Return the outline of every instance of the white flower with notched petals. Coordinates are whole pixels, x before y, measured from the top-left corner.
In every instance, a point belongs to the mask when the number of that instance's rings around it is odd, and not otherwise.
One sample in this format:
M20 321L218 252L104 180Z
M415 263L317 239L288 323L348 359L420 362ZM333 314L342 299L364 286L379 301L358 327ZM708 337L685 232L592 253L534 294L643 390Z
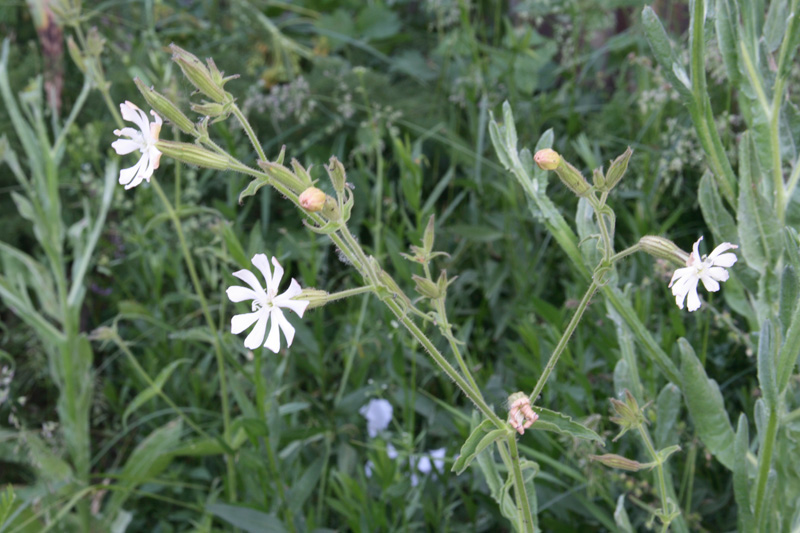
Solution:
M120 137L124 137L113 142L112 146L118 155L125 155L139 150L142 154L139 160L134 166L120 171L119 183L125 186L126 190L138 185L144 180L149 181L155 169L159 167L161 153L154 145L158 141L162 122L161 117L153 111L150 111L155 120L151 125L145 112L131 102L127 101L120 105L122 116L125 120L132 122L138 127L139 131L134 128L126 127L120 130L114 130L114 134Z
M387 428L392 419L393 409L391 404L386 399L371 399L369 403L361 407L359 412L367 421L367 428L370 438L375 438L379 433Z
M252 300L252 312L233 316L231 322L231 332L237 335L255 323L256 325L246 338L244 344L247 348L253 350L262 345L277 353L280 348L280 335L279 330L283 332L287 342L287 349L292 343L295 331L280 309L285 308L292 310L301 318L310 301L291 299L301 293L301 288L295 279L291 280L290 287L283 293L278 295L278 288L284 272L276 257L271 258L275 273L271 271L266 255L257 253L252 259L252 263L257 267L266 281L266 288L262 287L257 278L253 273L245 269L234 272L234 276L247 283L250 287L232 286L225 291L232 302ZM265 341L267 321L271 321L271 327Z
M672 293L676 298L676 303L682 310L688 295L687 307L690 312L694 311L700 307L701 303L697 291L697 285L700 280L709 292L717 292L720 288L719 282L727 281L730 275L726 269L734 265L738 259L734 253L723 253L729 250L738 248L738 246L725 242L716 247L707 257L701 258L699 251L699 244L703 236L693 245L693 251L687 261L687 266L676 270L669 285L672 289Z

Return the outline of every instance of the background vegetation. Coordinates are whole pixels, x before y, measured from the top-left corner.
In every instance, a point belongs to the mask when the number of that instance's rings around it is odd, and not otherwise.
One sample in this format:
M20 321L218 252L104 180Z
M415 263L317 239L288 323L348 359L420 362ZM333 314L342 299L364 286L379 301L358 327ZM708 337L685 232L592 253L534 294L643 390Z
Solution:
M9 90L37 135L49 138L59 207L43 202L43 217L26 215L11 155L29 150L8 104L0 112L0 192L5 307L0 308L0 483L9 485L0 521L9 531L80 530L82 523L116 531L284 531L510 531L476 466L457 476L449 470L470 430L473 408L376 298L366 295L333 303L294 322L298 336L289 352L250 354L226 326L234 310L224 294L235 271L256 252L277 256L300 285L334 292L354 286L348 267L327 240L306 230L293 207L267 188L238 205L247 177L184 165L164 157L156 176L174 203L223 343L236 450L226 467L220 391L211 335L179 248L176 230L151 187L104 189L122 163L110 148L116 126L100 89L84 86L87 70L103 68L112 105L128 100L146 108L132 78L165 93L189 115L191 87L168 56L171 42L241 77L227 84L272 158L284 147L327 186L323 165L333 155L345 164L356 202L349 225L363 245L412 293L414 266L399 255L420 242L429 215L436 214L437 265L454 278L446 299L451 322L485 397L500 413L509 393L532 390L587 284L530 207L522 188L499 162L488 133L491 116L501 120L504 100L513 107L520 145L532 148L551 129L555 148L587 175L631 146L634 152L627 175L613 194L618 250L646 235L664 235L688 250L701 234L713 244L696 193L708 164L686 104L649 46L642 23L643 2L628 0L515 1L447 0L364 2L359 0L115 2L53 3L32 0L0 6L0 23ZM616 436L607 400L632 387L653 423L662 409L653 435L659 446L681 445L667 467L688 530L727 531L738 528L731 474L702 443L675 386L640 351L618 315L597 295L537 403L572 416L604 437L607 447L539 430L519 438L521 453L541 467L535 480L541 530L625 530L616 510L620 496L635 531L643 528L657 499L651 474L612 470L588 457L610 452L645 461L636 440ZM618 284L660 347L679 365L679 337L689 340L709 377L717 381L728 414L758 420L754 401L762 395L755 362L761 324L735 303L747 300L745 274L732 303L709 293L700 312L679 311L667 286L673 267L638 253L618 267ZM708 92L724 150L733 159L748 122L711 31L705 57ZM30 280L37 267L9 251L11 246L40 261L49 256L41 235L61 235L65 284L74 279L86 242L94 246L79 296L62 299L55 282ZM64 420L80 408L64 402L54 360L85 373L85 389L69 397L90 403L85 440L70 431L83 422ZM219 121L208 130L225 150L254 166L247 136L233 121ZM685 42L691 16L687 3L664 1L652 6L676 43ZM372 398L384 398L393 405L393 423L372 439L358 410ZM575 228L578 200L553 177L547 195ZM45 338L20 311L28 305L63 327L64 337ZM446 448L445 469L421 473L416 465L431 449ZM213 438L203 439L176 414L176 406ZM790 196L785 225L797 228L799 212ZM800 67L793 62L785 86L798 87ZM800 140L795 106L786 133ZM67 118L85 89L87 97L74 121ZM631 380L619 361L636 363L637 381ZM165 124L161 138L180 138L180 131ZM22 287L23 301L11 302L10 287ZM688 49L675 46L680 62L689 63ZM788 89L787 102L800 103L796 89ZM66 39L74 39L80 52L70 55Z

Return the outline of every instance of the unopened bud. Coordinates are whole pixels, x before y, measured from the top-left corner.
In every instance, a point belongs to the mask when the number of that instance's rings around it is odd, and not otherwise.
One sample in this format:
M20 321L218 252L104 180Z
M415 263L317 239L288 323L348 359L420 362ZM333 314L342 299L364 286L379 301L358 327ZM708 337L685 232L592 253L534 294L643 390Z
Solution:
M69 54L71 58L75 64L82 73L86 73L86 68L85 59L82 52L74 40L72 36L69 36L67 40L67 46Z
M299 202L302 208L311 212L317 212L322 210L326 202L327 196L323 191L315 187L310 187L302 192L299 197Z
M645 236L640 239L639 244L642 250L655 257L668 260L682 267L686 265L689 258L689 254L680 249L674 242L659 236Z
M193 136L196 133L194 123L182 113L180 109L167 98L156 91L151 87L147 87L137 76L133 81L145 99L152 108L162 116L173 123L183 132Z
M613 161L606 175L606 184L607 190L611 190L622 178L627 170L628 164L633 152L629 146L625 152Z
M330 298L331 295L325 291L313 288L303 288L300 294L292 298L292 300L299 300L308 301L310 305L305 309L308 310L324 306L327 303L335 298Z
M549 148L537 151L534 156L534 160L540 169L550 171L555 170L559 165L561 161L561 156L555 151Z
M606 184L606 179L603 173L602 167L593 170L593 181L595 188L603 190Z
M634 396L625 388L625 401L618 400L614 398L609 399L617 416L610 417L611 421L621 426L621 431L613 440L614 442L630 429L636 429L645 424L646 424L646 419Z
M88 30L86 41L86 50L89 55L95 57L100 57L104 50L106 42L105 37L101 34L95 25Z
M231 103L223 104L213 102L203 101L203 103L192 103L191 106L192 111L201 115L214 118L212 122L217 122L225 119L231 114L232 110Z
M165 155L188 164L196 165L200 167L221 170L227 170L231 167L230 160L227 156L210 151L194 144L185 143L170 141L158 141L155 147Z
M295 194L299 194L308 188L307 184L290 170L281 164L275 163L268 161L258 160L256 164L268 174L270 178L287 188Z
M600 456L594 455L589 456L592 461L597 461L609 467L635 472L647 468L652 468L653 464L643 464L637 461L631 460L615 454L605 454Z
M416 285L415 288L416 292L425 297L435 300L442 296L438 284L426 278L424 278L418 275L412 275L412 278Z
M218 103L226 103L231 101L232 97L223 89L223 84L231 78L223 79L212 60L207 60L208 67L201 62L197 57L174 44L169 45L173 53L172 58L179 66L184 74L195 87L202 93Z
M589 193L591 187L581 173L573 166L561 157L558 167L554 170L564 184L577 195L582 197Z
M346 175L345 170L341 162L335 157L330 157L329 164L326 168L335 190L339 195L343 194L346 186Z

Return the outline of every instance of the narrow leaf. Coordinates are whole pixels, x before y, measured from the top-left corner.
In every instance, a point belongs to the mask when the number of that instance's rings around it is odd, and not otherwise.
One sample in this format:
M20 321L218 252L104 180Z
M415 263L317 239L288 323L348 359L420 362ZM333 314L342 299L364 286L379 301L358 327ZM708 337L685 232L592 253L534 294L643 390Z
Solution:
M217 503L206 505L206 510L215 516L223 520L232 526L239 528L248 533L286 533L286 529L283 523L273 514L264 512L247 507Z
M124 412L122 420L123 426L127 426L127 418L140 407L159 393L162 389L164 384L178 366L189 361L189 359L184 358L176 360L171 363L161 371L151 385L146 389L140 392L130 403Z
M698 191L699 195L699 201L703 216L708 226L711 230L717 242L729 242L734 243L738 241L738 235L735 220L725 207L718 190L717 185L711 173L707 170L701 178Z
M456 474L460 475L481 452L496 441L501 439L507 435L508 431L504 429L496 429L485 434L475 447L474 451L466 458L461 469L456 471Z
M465 463L468 457L473 456L477 445L480 441L491 429L494 425L490 420L485 419L473 430L464 443L461 448L459 457L454 463L451 469L454 472L462 472L466 467Z
M776 378L774 343L773 339L774 335L771 321L768 319L763 323L759 338L757 362L758 379L767 407L771 410L777 407L778 394Z
M739 85L740 73L739 69L738 48L738 25L739 19L738 6L734 0L716 0L716 18L715 22L718 44L729 81L731 85L735 87Z
M733 473L733 480L735 499L737 505L738 519L740 527L740 531L746 532L750 532L754 531L754 522L752 510L750 503L750 484L747 472L747 454L749 450L749 440L748 423L746 415L742 413L739 418L735 439L734 450L734 455L735 459Z

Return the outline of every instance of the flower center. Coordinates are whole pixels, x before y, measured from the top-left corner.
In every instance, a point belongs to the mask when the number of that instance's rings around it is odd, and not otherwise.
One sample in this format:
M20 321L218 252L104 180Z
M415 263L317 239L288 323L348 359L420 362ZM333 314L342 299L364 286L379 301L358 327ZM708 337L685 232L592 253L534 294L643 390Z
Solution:
M258 311L262 309L270 310L274 305L272 300L274 295L270 292L265 291L265 297L258 297L253 300L251 308L253 312Z

